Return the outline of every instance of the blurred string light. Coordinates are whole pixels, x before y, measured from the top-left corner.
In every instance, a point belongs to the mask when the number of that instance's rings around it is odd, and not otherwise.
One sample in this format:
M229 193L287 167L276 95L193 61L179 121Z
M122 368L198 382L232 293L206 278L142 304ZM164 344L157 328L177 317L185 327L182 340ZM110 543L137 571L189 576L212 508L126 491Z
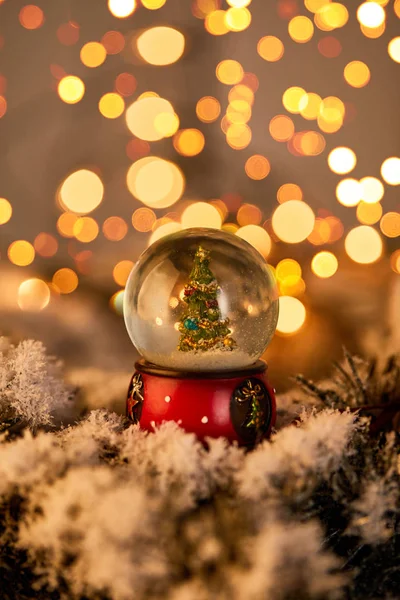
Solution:
M214 122L219 116L221 111L221 107L219 101L215 98L211 96L207 96L202 98L197 102L196 107L196 114L200 121L207 123Z
M135 78L132 74L123 72L118 75L115 80L115 88L117 92L123 96L129 96L133 94L137 86L137 82Z
M134 265L133 261L127 260L122 260L116 264L113 270L113 276L114 280L117 284L121 286L125 286L130 273Z
M91 170L85 169L81 169L69 175L62 183L59 192L59 200L62 207L66 210L79 214L86 214L92 212L102 202L104 193L104 186L99 176Z
M245 226L251 224L257 225L261 223L262 219L262 213L260 209L256 206L252 204L246 204L248 203L242 205L239 209L237 213L237 221L240 226Z
M344 206L350 207L355 206L359 203L362 198L363 194L363 189L359 181L353 178L345 178L339 182L336 188L336 195L339 202Z
M111 216L104 221L102 228L103 233L105 238L111 241L121 241L126 235L128 231L128 227L125 221L121 217L115 216Z
M277 115L270 120L269 126L269 130L271 137L275 140L279 142L287 142L293 137L295 130L294 124L290 117L283 115Z
M42 280L38 278L31 278L21 283L18 289L17 298L17 302L20 309L24 311L38 312L44 309L50 303L50 290L47 284Z
M224 20L226 25L229 30L233 32L237 32L242 31L248 28L251 22L252 18L250 11L245 7L237 7L233 6L226 11L224 16Z
M98 105L99 110L102 115L107 118L112 119L118 118L124 112L125 106L125 102L121 95L117 93L105 93L101 98Z
M173 142L174 147L177 152L182 155L190 157L194 156L198 154L203 150L205 143L205 139L203 133L197 129L185 129L177 132L174 137Z
M288 25L288 31L290 36L295 42L300 43L305 43L311 40L313 36L314 32L314 26L312 22L308 17L304 16L296 16L291 19Z
M43 257L48 258L53 256L57 253L58 249L58 241L53 235L43 232L37 235L34 241L34 248L37 254Z
M181 231L182 227L179 223L171 221L163 224L155 230L154 230L149 239L148 245L150 245L162 238L168 235Z
M400 185L400 157L388 157L382 164L381 169L381 173L382 177L387 184L392 185Z
M357 161L356 155L353 150L347 147L336 147L329 153L328 158L328 164L330 168L334 173L341 174L346 174L350 172L355 168Z
M315 216L311 208L305 202L297 200L291 200L279 205L274 212L272 218L272 227L275 234L283 241L287 243L298 243L305 240L312 231L314 226Z
M58 218L56 226L59 233L64 237L70 238L74 237L73 228L75 224L79 217L73 213L65 212Z
M395 62L400 63L400 36L395 38L394 38L389 42L388 47L388 51L389 55Z
M99 227L97 223L93 218L89 217L79 217L76 221L73 227L73 234L75 238L79 241L83 243L89 243L93 241L98 235L99 231Z
M144 207L135 210L132 216L132 224L135 229L140 232L147 232L151 231L153 226L156 221L156 217L155 213L151 209Z
M181 218L181 225L184 230L192 227L205 227L217 229L221 229L222 221L221 215L216 207L205 202L196 202L189 205L183 212Z
M29 30L34 30L39 28L43 25L44 21L44 14L41 8L35 5L26 5L20 10L19 15L19 21L23 27Z
M297 298L289 296L281 296L279 299L279 313L277 325L277 332L283 334L289 335L295 333L300 330L304 323L306 318L306 309L302 302Z
M349 63L345 66L344 71L344 77L347 83L353 87L358 88L364 87L369 82L371 77L369 68L364 62L355 60Z
M261 254L266 258L270 254L271 248L271 239L266 230L258 225L253 224L249 224L239 228L236 232L236 235L250 244Z
M281 59L284 54L284 46L281 40L274 36L265 36L258 41L257 47L257 51L260 56L265 60L269 62L275 62Z
M218 80L223 83L227 85L233 85L238 83L242 80L244 73L243 66L237 61L228 59L222 61L217 65L216 70L216 75Z
M79 24L73 21L69 21L60 25L57 30L57 37L60 43L66 46L71 46L75 44L79 41L79 37L80 29Z
M137 137L146 141L156 141L161 140L164 136L163 132L157 129L157 123L156 119L162 115L175 115L175 112L170 102L163 98L155 96L142 97L132 103L128 108L126 112L126 120L129 130Z
M55 272L52 279L52 283L55 287L58 292L62 294L68 294L74 292L78 286L79 280L77 274L72 269L68 268L61 268Z
M99 66L105 62L107 55L106 49L102 44L98 42L93 41L87 43L81 48L80 55L81 62L86 66L90 68L95 68Z
M12 206L10 202L6 199L4 198L0 198L0 225L6 224L11 218L12 214Z
M136 9L136 0L108 0L108 7L112 15L116 17L121 19L129 17Z
M359 222L365 225L372 225L378 222L382 216L383 210L381 204L378 202L371 204L361 201L357 207L356 215Z
M338 261L335 255L331 252L325 251L321 251L314 256L311 262L311 268L314 274L321 278L329 278L333 276L337 271L338 267Z
M301 188L297 184L289 183L281 185L277 192L277 201L281 204L290 200L303 200L303 194Z
M141 2L142 6L143 6L149 10L157 10L166 4L166 0L141 0Z
M376 262L381 257L383 249L382 239L378 232L372 227L365 225L361 225L350 230L345 239L345 249L349 257L354 261L361 264L370 264Z
M83 97L85 92L85 86L83 82L79 77L71 75L67 75L60 80L58 84L58 93L60 97L65 103L70 104L75 104L80 101Z
M365 177L360 180L361 190L362 188L361 196L361 200L367 203L374 203L379 202L382 198L384 194L384 187L380 180L374 177Z
M400 236L400 213L392 211L385 214L382 218L380 222L380 228L382 232L386 237L393 238Z
M252 155L252 156L248 158L245 164L245 171L249 178L256 180L261 180L267 177L270 172L271 168L270 164L267 158L261 155Z
M385 11L381 5L377 2L367 1L360 5L357 10L357 18L360 24L366 27L371 28L376 28L382 25L385 21L386 15Z
M105 33L102 38L101 42L105 49L108 55L115 55L119 53L124 49L125 45L125 38L121 32L111 30Z
M27 266L32 263L35 257L35 250L32 244L25 240L18 240L11 243L8 249L8 257L11 263L17 266L21 266L22 267Z
M127 173L127 185L129 190L135 197L146 205L152 208L165 208L170 206L179 200L183 193L185 185L184 177L182 171L173 162L154 156L150 156L140 159L132 164Z
M123 313L124 291L125 290L120 290L114 294L113 295L110 299L110 305L113 310L119 315L120 315L124 314Z
M136 39L136 46L139 54L143 60L152 65L163 66L172 64L178 60L183 54L185 47L185 38L183 34L172 27L158 26L146 30Z

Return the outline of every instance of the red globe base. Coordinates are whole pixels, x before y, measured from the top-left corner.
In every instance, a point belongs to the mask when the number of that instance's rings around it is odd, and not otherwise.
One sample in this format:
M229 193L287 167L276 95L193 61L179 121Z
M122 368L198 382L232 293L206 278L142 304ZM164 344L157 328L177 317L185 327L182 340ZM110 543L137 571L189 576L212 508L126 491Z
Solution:
M269 384L265 373L268 365L263 361L259 361L247 369L225 372L182 373L154 365L141 360L134 365L136 369L130 384L127 401L127 416L135 423L139 423L143 429L151 431L158 425L165 421L176 421L185 431L194 433L202 441L207 437L216 438L222 436L243 446L252 446L268 436L276 420L276 404L274 392Z

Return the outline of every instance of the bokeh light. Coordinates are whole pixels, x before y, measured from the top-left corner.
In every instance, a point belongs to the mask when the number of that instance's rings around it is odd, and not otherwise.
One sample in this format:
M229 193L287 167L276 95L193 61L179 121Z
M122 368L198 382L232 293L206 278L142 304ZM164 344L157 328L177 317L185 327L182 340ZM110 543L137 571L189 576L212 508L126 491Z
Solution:
M280 204L292 200L303 200L303 194L301 188L296 184L290 183L286 183L281 186L278 190L277 195L277 199Z
M359 181L353 178L345 178L339 182L336 188L336 196L339 202L343 205L349 207L356 206L360 201L362 199L363 191L362 187Z
M277 115L270 120L269 127L269 131L272 138L277 141L281 142L285 142L289 140L293 137L295 130L294 124L291 118L285 115Z
M119 241L123 239L126 235L128 231L128 227L125 221L121 217L115 216L111 216L104 221L102 228L103 233L105 238L111 241Z
M162 139L164 135L156 128L156 120L159 115L168 114L174 115L175 112L170 102L165 99L155 96L146 96L134 101L129 107L126 112L126 121L129 129L135 136L143 140L150 141L156 141Z
M371 225L377 223L380 219L382 215L383 211L381 204L378 202L371 204L362 201L358 204L356 213L358 221L363 224L367 225Z
M21 283L18 289L17 298L17 302L20 309L24 311L37 312L41 311L49 304L50 298L50 290L47 284L42 280L38 278L31 278Z
M4 96L0 96L0 118L2 118L5 114L7 110L7 102Z
M137 82L135 78L132 74L123 72L119 74L116 78L115 83L115 88L117 92L123 96L129 96L133 94L137 86Z
M122 33L117 31L107 31L103 36L101 40L102 44L106 50L107 54L112 55L118 54L124 49L125 45L125 39Z
M221 111L221 107L219 101L215 98L211 96L207 96L202 98L197 102L196 109L196 113L199 120L203 122L208 123L215 121L218 117Z
M4 198L0 198L0 225L2 225L6 223L11 219L12 213L12 206L10 202L6 199Z
M329 58L336 58L341 54L342 50L342 46L339 40L332 36L327 36L320 39L318 43L318 50L324 57Z
M304 16L296 16L290 20L288 27L288 31L290 36L295 42L300 43L305 43L309 41L312 37L314 32L314 26L312 22L308 17Z
M307 93L303 88L294 86L295 87L288 88L284 93L282 99L282 103L286 110L292 113L299 113L303 105L306 106L307 104Z
M177 152L182 155L191 157L196 155L200 153L203 149L205 144L205 140L204 136L200 130L196 129L183 129L185 130L178 131L174 137L173 142L174 147Z
M296 333L304 324L306 317L306 309L302 302L297 298L289 296L281 296L279 299L279 313L277 325L277 332L283 334L290 335Z
M124 290L120 290L111 296L110 301L110 305L113 310L119 315L123 315L123 311L124 295L125 291Z
M121 286L125 286L130 273L134 265L133 261L127 260L122 260L116 264L113 270L113 276L114 280L117 284Z
M134 11L136 7L136 0L108 0L108 7L112 15L116 17L121 19L129 17Z
M331 227L329 221L325 218L319 218L318 216L315 220L313 231L307 237L307 239L311 244L316 246L325 244L333 240L331 238L332 232Z
M98 105L99 110L102 115L107 118L112 119L118 118L123 112L125 108L125 104L124 100L120 94L114 93L105 93L101 98Z
M37 254L41 256L46 258L54 256L57 252L58 248L58 241L53 235L43 232L37 235L34 241L34 248Z
M25 240L18 240L11 243L8 249L8 257L11 263L17 266L21 266L22 267L27 266L32 263L35 257L35 250L32 244Z
M252 18L250 11L244 7L230 7L225 13L224 21L227 27L230 31L237 32L242 31L248 28L251 22Z
M240 226L245 226L251 224L257 225L261 223L262 219L262 213L260 209L256 205L246 203L242 205L239 209L237 213L237 221Z
M390 264L391 268L395 273L400 274L400 249L392 253L391 257L390 258Z
M65 237L70 238L74 237L73 228L75 224L79 217L73 213L65 212L58 218L57 223L57 229L62 236Z
M274 212L272 218L272 225L274 233L283 241L287 243L298 243L306 239L313 229L315 220L315 216L311 208L305 202L297 200L290 200L278 206Z
M357 263L364 264L368 264L376 262L381 257L383 246L381 237L375 229L366 225L360 225L350 230L345 239L345 250L350 258Z
M233 124L228 127L226 134L226 138L228 145L234 149L239 150L244 148L248 146L251 142L252 134L250 127L246 124Z
M76 221L73 227L73 233L75 238L79 241L83 243L89 243L93 241L98 235L99 231L99 227L97 223L93 218L84 216L86 217L79 217Z
M58 84L58 93L60 97L65 103L70 104L75 104L80 101L83 97L85 92L85 86L83 82L79 77L71 75L67 75L60 80Z
M181 225L184 230L192 227L204 227L220 229L222 224L222 219L220 213L215 206L205 202L196 202L189 205L183 212L181 218Z
M156 116L154 122L154 126L157 131L164 137L170 137L174 135L177 131L180 123L179 118L176 114L166 113L161 113Z
M140 232L146 232L151 231L153 226L156 221L156 217L155 213L151 209L144 207L135 210L132 216L132 224L135 229Z
M390 157L383 162L381 168L381 173L382 177L387 184L392 185L400 185L400 157Z
M395 62L400 63L400 36L395 38L394 38L389 42L388 47L388 51L389 55Z
M215 10L207 14L205 21L205 29L212 35L218 36L223 35L229 32L229 29L226 23L225 18L226 11L222 10Z
M317 119L320 113L321 109L322 98L317 94L312 92L304 94L302 97L299 104L299 111L302 117L309 120Z
M183 34L177 30L171 27L157 26L144 31L138 38L136 42L138 52L144 61L152 65L163 66L172 64L178 60L183 54L185 47L185 38Z
M180 169L174 163L158 157L150 156L137 160L129 169L127 175L127 185L130 192L139 200L151 208L165 208L170 206L179 200L183 193L185 185L184 177Z
M234 60L227 59L229 60L224 60L219 63L216 68L216 75L219 81L227 85L233 85L238 83L242 80L244 73L243 68L240 63Z
M44 21L44 14L41 8L35 5L26 5L20 10L19 17L20 22L23 27L29 30L34 30L39 28L43 25Z
M357 161L356 155L353 150L347 147L336 147L329 153L328 158L328 164L330 168L334 173L341 174L345 174L351 172L355 168Z
M68 268L61 268L54 273L52 280L53 284L59 293L64 294L68 294L74 292L78 286L79 280L77 274L72 269Z
M316 11L314 18L315 23L318 28L324 31L331 31L337 28L343 27L348 21L349 17L349 13L347 9L343 4L336 2L327 2Z
M325 251L321 251L314 256L311 262L311 268L314 274L321 278L329 278L333 276L336 272L338 268L338 261L335 255L331 252Z
M384 194L384 187L381 181L374 177L365 177L360 180L360 184L362 189L362 193L361 198L364 202L369 203L374 203L379 202L382 198Z
M271 248L271 239L268 233L264 228L254 224L250 224L239 228L236 232L236 235L250 244L261 254L266 258L270 254Z
M380 222L380 228L382 232L386 237L393 238L400 236L400 213L392 211L386 213L382 218Z
M380 26L384 23L386 16L384 9L377 2L367 1L360 5L357 10L357 18L360 23L365 26L371 28L375 28Z
M99 176L91 170L81 169L69 175L63 182L60 188L59 195L60 203L64 209L79 214L86 214L92 212L102 202L104 191L104 186Z
M141 4L146 8L149 10L157 10L163 6L166 2L166 0L141 0Z
M61 44L67 46L71 46L75 44L79 41L79 36L80 30L79 26L75 21L69 21L60 25L57 30L57 37Z
M106 60L107 54L105 47L101 43L93 41L87 43L81 48L80 55L81 60L84 65L90 68L94 68L100 66Z
M258 41L257 47L257 51L260 56L265 60L269 62L275 62L282 58L284 51L284 46L281 40L274 36L265 36Z
M344 77L347 83L353 87L357 88L361 88L368 84L370 80L370 71L368 67L364 62L360 61L352 61L345 66L344 73Z
M261 180L268 176L271 169L270 163L267 158L261 155L257 154L248 158L245 164L245 171L248 176L252 179L257 180Z

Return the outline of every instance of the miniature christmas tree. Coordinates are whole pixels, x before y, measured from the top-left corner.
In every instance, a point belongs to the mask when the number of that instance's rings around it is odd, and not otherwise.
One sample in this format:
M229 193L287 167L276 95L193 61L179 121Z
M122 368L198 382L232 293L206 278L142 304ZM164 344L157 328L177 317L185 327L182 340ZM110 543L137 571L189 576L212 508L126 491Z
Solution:
M187 308L180 321L179 329L181 336L178 349L185 352L195 350L206 351L212 349L232 350L236 344L231 337L231 331L228 326L229 318L222 319L217 298L219 290L218 283L209 267L210 257L210 252L200 246L196 252L189 282L185 287L184 298Z

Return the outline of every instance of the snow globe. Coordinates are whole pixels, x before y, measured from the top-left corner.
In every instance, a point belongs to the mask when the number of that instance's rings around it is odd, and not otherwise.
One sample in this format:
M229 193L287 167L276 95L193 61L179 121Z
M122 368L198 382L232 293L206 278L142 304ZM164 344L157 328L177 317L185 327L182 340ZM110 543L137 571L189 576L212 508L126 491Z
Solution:
M266 377L267 364L260 358L274 335L278 316L278 294L274 277L265 260L250 244L235 235L214 229L192 228L162 238L149 247L140 257L128 279L124 296L124 318L130 338L142 357L136 364L128 393L127 414L132 421L149 430L164 421L175 420L188 432L193 432L201 439L223 436L242 445L254 445L268 434L275 421L275 397Z

